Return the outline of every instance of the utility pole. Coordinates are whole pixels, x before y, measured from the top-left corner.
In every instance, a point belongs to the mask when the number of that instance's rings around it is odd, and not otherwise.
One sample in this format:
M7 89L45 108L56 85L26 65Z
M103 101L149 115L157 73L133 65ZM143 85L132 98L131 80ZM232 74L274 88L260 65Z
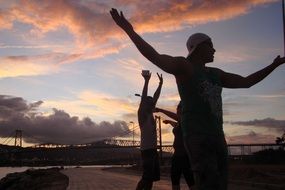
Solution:
M132 121L130 121L130 124L132 124L133 130L132 128L133 132L133 146L135 146L134 135L135 131L134 133L134 122Z
M158 130L158 137L159 149L160 153L159 151L160 155L160 157L161 165L163 160L162 159L162 142L161 127L161 117L159 116L155 116L156 123L158 123L158 127L157 132Z

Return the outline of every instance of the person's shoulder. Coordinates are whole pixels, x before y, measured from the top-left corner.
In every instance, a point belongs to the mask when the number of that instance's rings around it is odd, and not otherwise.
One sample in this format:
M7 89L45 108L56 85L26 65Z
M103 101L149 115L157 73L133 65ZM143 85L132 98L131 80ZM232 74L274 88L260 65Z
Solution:
M188 61L185 57L181 56L177 56L173 57L173 62L178 63L187 63Z
M179 83L185 81L183 80L187 80L192 77L193 73L193 69L192 64L187 58L181 56L179 57L175 57L176 61L175 63L180 64L181 68L179 73L174 74L175 77L177 82Z
M223 81L223 77L225 72L221 69L213 67L208 67L209 70L211 75L216 77L217 79L221 81L222 79Z
M207 69L208 71L213 72L217 74L222 74L220 73L225 72L223 70L215 67L207 67Z

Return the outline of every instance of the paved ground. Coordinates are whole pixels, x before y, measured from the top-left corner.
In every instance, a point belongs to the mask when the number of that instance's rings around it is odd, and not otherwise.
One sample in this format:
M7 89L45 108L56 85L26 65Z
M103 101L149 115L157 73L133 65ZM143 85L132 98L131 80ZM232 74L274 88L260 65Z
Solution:
M69 183L68 190L134 190L138 181L141 177L137 175L133 175L126 173L115 172L108 170L103 170L100 168L71 168L60 171L69 177ZM163 179L159 181L154 184L153 190L171 190L171 184L170 179L166 178L161 178ZM229 186L229 190L259 190L255 188L230 184ZM182 181L181 190L188 190L186 184Z

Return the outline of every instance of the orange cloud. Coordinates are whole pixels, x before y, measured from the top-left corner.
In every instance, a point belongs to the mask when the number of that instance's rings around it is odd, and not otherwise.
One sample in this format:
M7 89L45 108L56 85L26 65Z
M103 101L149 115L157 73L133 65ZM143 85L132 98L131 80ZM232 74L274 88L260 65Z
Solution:
M90 47L97 43L101 44L107 41L112 34L117 30L114 25L110 25L111 17L104 12L95 9L96 3L92 3L93 9L90 8L79 1L68 1L64 0L52 1L46 0L42 1L27 0L21 1L13 5L2 14L1 21L3 22L7 20L4 28L11 27L11 22L16 21L34 26L30 32L37 35L41 36L47 33L56 31L63 27L67 28L69 32L73 35L77 45L84 47ZM104 9L108 9L107 4Z
M63 109L67 111L72 114L77 115L81 117L89 117L94 118L97 120L111 120L122 119L124 116L129 115L136 121L136 115L138 103L132 101L128 99L123 99L117 98L109 94L89 90L85 90L77 94L77 98L71 101L69 100L48 100L44 101L43 107L48 108L52 108Z
M136 5L133 11L134 14L131 18L137 29L141 32L160 32L173 31L178 30L182 28L204 23L229 19L238 16L243 15L249 12L252 7L269 3L277 1L275 0L242 0L238 1L234 0L222 1L224 0L212 1L193 1L183 0L181 1L173 0L161 2L162 1L151 1L153 2L144 1L136 2ZM128 0L126 4L130 5L131 4Z
M0 12L0 29L11 29L13 25L12 23L12 19L4 15L6 13Z
M252 7L277 1L275 0L245 0L237 1L233 0L223 1L190 1L186 0L182 1L173 0L167 1L108 1L108 3L94 1L92 2L59 0L55 1L43 0L45 1L25 0L12 5L0 14L1 22L6 22L1 26L11 27L12 22L16 21L32 25L33 30L43 34L49 32L58 30L61 27L66 27L74 36L77 43L86 46L88 44L92 46L97 44L105 43L111 39L117 38L121 38L121 34L118 34L118 27L116 27L109 14L109 10L113 6L129 8L129 12L125 11L127 15L131 13L130 19L137 29L141 32L155 32L174 31L189 26L203 23L228 19L248 13Z
M48 54L50 55L28 56L16 56L0 57L0 78L11 77L25 76L44 75L44 74L57 72L59 71L59 67L58 67L54 64L50 64L51 60L53 60L53 62L58 59L58 55L54 54Z
M79 98L85 102L91 105L94 105L99 108L102 115L111 115L116 117L120 117L124 114L129 113L133 113L137 111L137 105L134 104L125 99L119 99L107 94L95 92L93 91L85 91L81 93L80 92Z
M13 56L6 56L0 57L0 78L11 77L25 76L29 76L44 75L59 72L62 64L69 64L84 59L94 59L105 56L107 54L118 53L118 47L107 47L104 49L92 49L87 52L63 53L59 53L53 52L46 54L31 56L27 55Z
M21 0L19 1L1 1L0 20L0 30L18 28L17 23L21 23L27 25L30 29L29 34L21 34L26 42L44 46L43 41L39 44L37 40L43 40L48 34L60 31L64 28L72 37L71 42L67 42L68 47L64 48L56 48L56 52L68 55L64 55L55 64L66 63L72 63L79 60L91 59L95 59L109 54L116 53L125 46L126 35L115 25L109 13L111 7L121 8L133 24L136 30L141 33L174 31L191 26L204 23L228 19L248 13L252 7L267 4L277 0L242 0L238 1L234 0L200 1L179 0L159 1L132 1L126 0L112 1L77 1L59 0L55 1L45 0L40 1L34 0ZM45 72L38 71L40 75ZM32 60L29 64L35 64ZM26 71L24 75L29 75ZM49 51L55 52L53 49Z

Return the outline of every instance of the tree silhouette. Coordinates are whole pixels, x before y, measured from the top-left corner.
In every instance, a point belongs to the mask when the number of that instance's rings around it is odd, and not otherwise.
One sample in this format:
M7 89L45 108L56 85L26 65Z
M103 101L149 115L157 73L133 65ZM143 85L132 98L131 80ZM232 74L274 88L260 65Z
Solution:
M276 141L275 139L276 144L280 145L280 148L283 149L284 149L285 145L285 131L281 137L276 137Z

